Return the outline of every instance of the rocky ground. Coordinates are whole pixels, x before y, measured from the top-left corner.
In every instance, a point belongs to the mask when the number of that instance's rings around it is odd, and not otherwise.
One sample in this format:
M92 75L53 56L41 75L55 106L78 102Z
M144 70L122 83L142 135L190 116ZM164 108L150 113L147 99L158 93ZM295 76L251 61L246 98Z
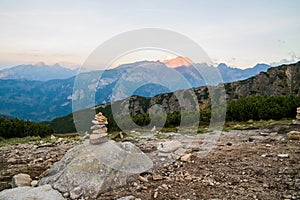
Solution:
M132 142L148 155L154 162L154 167L148 171L140 174L140 177L124 186L102 194L98 199L118 199L124 197L124 199L300 199L300 140L290 140L286 133L292 130L300 130L300 126L292 126L279 131L280 127L273 127L250 130L233 130L226 132L222 132L213 149L204 157L202 146L207 134L190 136L173 133L162 134L158 137L152 134L146 135L136 138ZM38 179L40 174L63 156L65 152L80 142L73 142L68 144L60 143L53 145L32 145L28 144L0 147L1 185L0 191L9 186L12 176L18 173L27 173L34 179ZM177 151L160 152L160 146L171 141L178 141L181 145L182 155L178 156Z
M19 173L24 173L30 175L32 179L38 180L40 175L47 169L51 167L53 163L59 161L69 149L80 143L79 141L75 141L69 142L62 141L55 144L50 144L48 143L36 145L34 144L29 144L9 145L0 147L0 191L4 189L11 188L11 181L13 176Z

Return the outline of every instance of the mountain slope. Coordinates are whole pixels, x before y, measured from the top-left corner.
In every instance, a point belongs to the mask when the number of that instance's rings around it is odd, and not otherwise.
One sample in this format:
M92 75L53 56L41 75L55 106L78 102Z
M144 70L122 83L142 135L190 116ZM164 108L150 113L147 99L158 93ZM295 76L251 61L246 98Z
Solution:
M42 81L35 81L23 79L16 80L8 79L9 80L0 79L0 114L36 121L48 121L57 117L66 115L74 111L113 101L124 99L133 95L148 97L152 97L159 94L176 91L176 90L193 88L209 84L217 84L221 82L221 78L208 82L202 75L203 72L209 72L209 78L217 77L214 71L216 71L215 67L202 64L196 64L192 66L183 66L174 68L170 68L160 61L143 61L121 65L116 68L103 71L102 70L83 73L77 76L66 79L52 80L44 81L47 79L40 74L32 74L37 77L46 79ZM39 67L33 66L34 70L41 69L50 69L56 66L45 66L41 63ZM29 69L24 75L30 78ZM19 66L19 68L24 68L24 66ZM27 66L30 70L32 66ZM72 100L74 104L72 109Z
M0 79L7 79L29 80L42 81L46 81L54 79L66 79L76 75L76 71L66 68L63 67L58 64L57 64L50 66L46 65L43 63L38 63L34 65L19 65L11 68L0 70Z
M82 110L60 118L55 119L49 123L57 132L71 132L76 130L73 120L73 115L77 116L77 122L80 124L80 131L88 130L91 124L90 124L95 112L102 112L112 120L112 105L116 106L120 111L128 109L132 116L139 114L148 113L150 108L156 105L160 105L168 112L180 111L180 106L175 95L187 93L191 91L197 95L198 104L202 110L210 107L211 101L209 92L210 87L214 87L217 88L217 86L203 86L197 88L171 93L161 94L151 98L146 98L137 96L133 96L127 99L126 99L112 103L105 104L89 109ZM300 61L298 63L271 68L266 72L262 72L255 76L245 80L224 84L226 92L226 97L227 101L235 99L239 99L243 97L247 97L254 94L261 96L266 95L273 96L288 95L292 94L300 96ZM189 102L188 96L185 96L186 102ZM82 118L78 117L79 116L85 116Z

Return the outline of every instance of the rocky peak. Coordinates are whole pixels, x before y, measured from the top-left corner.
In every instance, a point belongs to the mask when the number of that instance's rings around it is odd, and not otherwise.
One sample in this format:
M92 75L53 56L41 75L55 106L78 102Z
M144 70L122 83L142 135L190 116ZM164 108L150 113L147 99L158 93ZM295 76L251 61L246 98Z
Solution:
M192 64L192 62L189 58L181 56L176 57L171 59L163 60L162 62L166 64L168 67L173 68L179 67L182 66L188 66Z

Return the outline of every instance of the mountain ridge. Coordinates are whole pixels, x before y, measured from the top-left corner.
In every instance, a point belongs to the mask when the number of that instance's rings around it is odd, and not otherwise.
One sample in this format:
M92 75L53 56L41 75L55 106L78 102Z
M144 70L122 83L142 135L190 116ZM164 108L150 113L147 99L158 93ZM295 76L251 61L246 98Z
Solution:
M112 115L111 111L112 105L119 107L119 110L124 110L125 108L129 108L130 116L135 116L135 115L148 113L150 108L156 105L161 105L167 113L178 111L180 112L180 106L176 97L176 93L186 92L190 91L196 94L198 103L200 109L208 109L211 105L211 101L209 91L214 87L217 91L219 86L203 86L181 91L178 91L157 95L151 98L147 98L138 96L133 96L126 99L115 102L100 105L87 109L75 112L63 117L52 120L49 124L58 132L71 132L76 130L73 119L73 116L77 116L76 122L80 124L81 130L76 131L87 131L91 125L90 122L96 112L102 112L112 120ZM253 95L263 96L265 95L270 96L293 95L300 96L300 62L288 65L283 65L271 68L266 72L262 72L257 75L247 79L230 83L224 83L226 101L235 100ZM84 115L84 119L79 117Z
M186 66L178 67L173 69L169 68L159 61L142 61L123 65L117 68L106 70L101 70L82 73L66 79L58 79L45 81L27 80L0 79L0 114L16 117L27 120L40 121L48 121L58 117L66 115L74 111L90 107L94 105L120 100L128 97L132 95L136 95L148 97L152 97L158 94L202 86L206 84L205 80L196 68L191 66ZM82 103L77 104L77 106L72 108L72 101L81 99ZM209 69L212 67L199 64L198 67L203 67ZM75 82L79 83L74 87ZM154 65L156 70L152 70Z
M13 67L0 70L0 79L5 79L3 80L11 79L18 80L16 79L23 80L44 81L46 81L56 79L66 79L76 75L77 71L76 70L72 70L68 68L63 67L57 63L51 66L46 64L42 62L41 62L34 64L22 65L18 65Z

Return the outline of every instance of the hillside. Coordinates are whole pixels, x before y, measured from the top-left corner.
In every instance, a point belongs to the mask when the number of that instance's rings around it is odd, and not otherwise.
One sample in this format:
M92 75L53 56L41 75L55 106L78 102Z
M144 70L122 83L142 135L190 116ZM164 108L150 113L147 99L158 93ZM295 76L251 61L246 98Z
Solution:
M135 95L146 97L152 97L156 95L169 92L173 92L177 90L193 88L206 85L206 82L198 71L213 71L214 67L203 64L195 64L195 66L179 66L172 69L168 67L163 63L159 61L140 61L121 65L117 68L87 72L65 79L61 79L47 80L50 78L66 74L65 69L57 65L53 66L47 66L41 63L37 66L23 65L0 71L0 114L38 122L43 121L48 121L68 114L75 110L80 110L104 103L117 101ZM257 74L259 70L265 69L255 67L248 70L242 70L225 66L220 71L220 78L215 84L222 82L222 77L227 82L229 74L236 74L229 80L239 80L244 77ZM72 106L72 101L78 102L75 109Z
M226 91L226 99L227 101L255 95L262 96L267 95L269 96L292 95L300 96L300 62L297 63L270 68L267 72L263 72L246 80L223 84ZM184 92L192 91L197 95L198 104L201 109L205 109L210 107L211 101L209 92L211 88L209 87L218 87L216 86L204 86L184 91L177 91L173 93L169 93L157 95L152 98L146 98L137 96L133 96L127 99L113 103L119 110L127 110L124 108L129 108L129 111L132 116L139 114L147 113L149 109L155 105L160 105L168 112L180 111L180 106L176 97L179 93L184 94ZM81 118L77 118L81 131L89 130L90 122L95 112L103 112L106 116L111 117L111 104L104 104L90 109L82 110L75 113L76 116L82 116ZM57 132L71 132L76 131L73 121L73 114L60 118L55 119L49 123L55 130Z

